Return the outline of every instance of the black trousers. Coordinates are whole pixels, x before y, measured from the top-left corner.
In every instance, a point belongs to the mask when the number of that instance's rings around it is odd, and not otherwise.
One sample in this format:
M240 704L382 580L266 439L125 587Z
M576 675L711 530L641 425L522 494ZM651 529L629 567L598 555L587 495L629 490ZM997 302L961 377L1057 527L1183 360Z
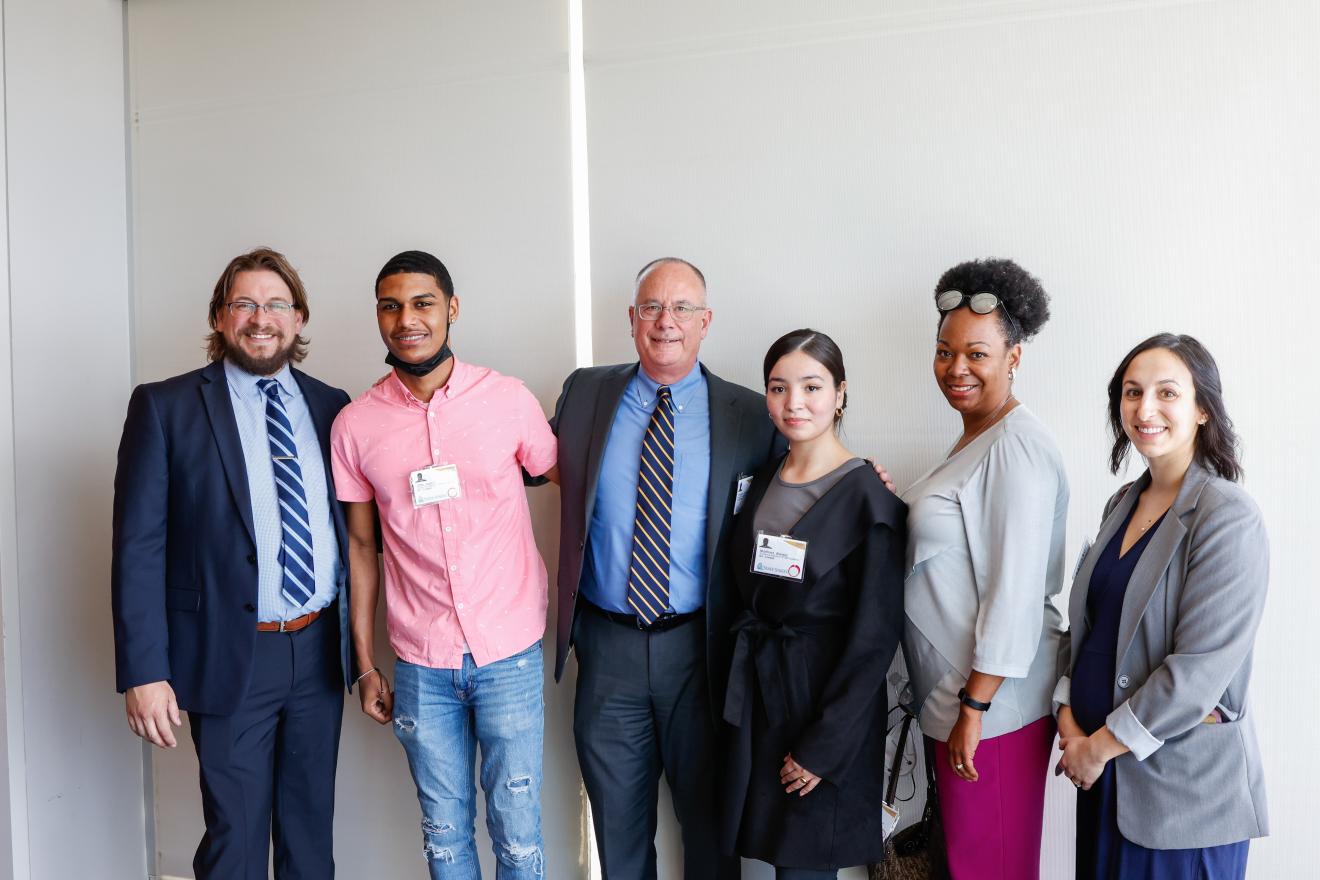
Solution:
M257 633L249 688L237 711L228 717L189 713L192 738L197 751L206 830L192 862L197 880L267 880L272 838L274 843L274 876L280 880L324 879L334 877L332 836L335 777L344 695L340 666L337 613L333 604L315 623L296 633Z
M682 836L685 880L713 880L740 876L738 859L719 855L717 809L717 743L707 686L704 621L700 617L666 632L648 633L609 621L587 608L580 608L576 626L575 649L579 667L574 713L576 748L592 810L596 839L605 880L654 880L657 875L655 846L659 778L662 771L669 785Z

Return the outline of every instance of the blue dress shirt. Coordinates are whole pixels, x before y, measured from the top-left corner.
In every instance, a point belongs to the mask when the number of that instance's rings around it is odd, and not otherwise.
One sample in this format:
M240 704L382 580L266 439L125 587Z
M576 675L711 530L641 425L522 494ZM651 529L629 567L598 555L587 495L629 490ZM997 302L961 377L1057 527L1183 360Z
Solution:
M658 384L639 367L623 395L613 420L604 451L589 534L589 547L580 594L590 602L609 611L632 615L626 600L628 574L636 512L638 477L642 442L658 400ZM670 386L676 412L675 439L675 468L672 503L670 577L670 610L680 614L703 608L706 592L706 530L710 467L710 418L708 384L698 363L687 376Z
M316 592L304 606L295 606L283 596L280 556L282 528L266 424L266 396L256 384L262 377L248 373L226 359L224 365L231 401L244 454L258 558L258 621L263 622L289 620L326 607L333 601L342 582L343 571L329 503L329 490L319 439L304 396L287 364L274 377L292 427L303 479L312 534Z

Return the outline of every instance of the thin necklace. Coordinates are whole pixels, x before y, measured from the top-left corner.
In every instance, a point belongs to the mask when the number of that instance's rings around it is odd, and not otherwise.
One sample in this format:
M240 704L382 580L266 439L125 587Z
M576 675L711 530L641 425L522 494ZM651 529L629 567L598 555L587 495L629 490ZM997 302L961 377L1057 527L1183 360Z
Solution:
M987 429L993 424L1000 413L1014 398L1013 392L1011 392L987 420L984 425L980 427L970 436L966 436L962 444L963 448Z

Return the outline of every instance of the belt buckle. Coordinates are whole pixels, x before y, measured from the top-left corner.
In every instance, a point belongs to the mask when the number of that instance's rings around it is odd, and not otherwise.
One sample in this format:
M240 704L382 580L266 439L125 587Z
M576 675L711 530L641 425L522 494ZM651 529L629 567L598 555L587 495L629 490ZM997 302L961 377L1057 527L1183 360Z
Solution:
M283 633L286 631L286 621L282 619L279 623L279 627L278 632Z

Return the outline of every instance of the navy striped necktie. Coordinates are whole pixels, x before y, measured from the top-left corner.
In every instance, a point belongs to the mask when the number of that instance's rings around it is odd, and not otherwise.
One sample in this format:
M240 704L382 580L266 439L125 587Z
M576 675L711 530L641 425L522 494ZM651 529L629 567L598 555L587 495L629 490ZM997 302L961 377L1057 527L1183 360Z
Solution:
M658 400L643 441L640 459L636 512L627 593L628 604L642 621L649 625L670 610L670 539L674 472L675 426L674 408L670 386L659 386Z
M266 397L266 423L282 527L281 543L282 593L294 606L302 606L313 597L315 590L314 562L311 530L304 486L291 424L279 393L279 385L276 379L260 379L256 384Z

